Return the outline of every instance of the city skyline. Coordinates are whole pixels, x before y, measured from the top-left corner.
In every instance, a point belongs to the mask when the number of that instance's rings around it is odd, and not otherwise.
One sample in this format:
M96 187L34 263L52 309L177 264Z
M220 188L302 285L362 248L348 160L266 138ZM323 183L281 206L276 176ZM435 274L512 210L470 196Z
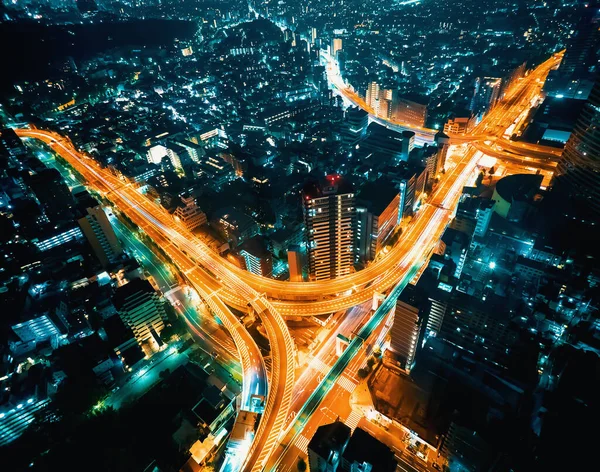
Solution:
M382 3L333 0L327 4L256 0L217 5L206 2L35 1L0 4L0 37L23 42L24 67L11 67L0 83L0 258L0 296L8 314L1 325L0 449L14 470L72 470L99 450L91 470L214 471L446 471L549 470L553 467L588 467L590 452L554 457L564 431L578 431L580 447L591 447L589 430L598 416L597 385L600 348L598 218L600 7L594 2L434 2L426 0ZM27 36L38 46L40 60L34 60ZM6 63L21 59L11 50Z

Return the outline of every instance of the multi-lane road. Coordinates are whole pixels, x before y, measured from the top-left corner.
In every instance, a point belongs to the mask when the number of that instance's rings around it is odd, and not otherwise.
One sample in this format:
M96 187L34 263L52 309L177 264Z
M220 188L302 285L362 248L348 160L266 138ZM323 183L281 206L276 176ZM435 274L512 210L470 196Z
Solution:
M522 107L521 112L512 117L511 121L507 124L489 119L489 117L482 121L483 125L465 134L449 134L451 144L471 143L480 150L484 151L489 148L479 147L481 142L494 143L495 152L505 157L522 157L526 156L539 158L541 163L549 161L554 162L559 155L561 151L551 147L518 141L512 141L503 135L514 120L525 114L521 113L529 108ZM326 66L327 73L329 82L335 89L347 102L368 112L371 120L396 131L402 131L406 130L415 132L415 142L420 145L433 143L439 130L418 126L413 124L379 116L352 87L346 84L343 79L336 61L325 51L321 50L321 57ZM550 59L553 67L558 66L565 51L558 52ZM510 100L510 89L504 96L500 106L505 106ZM526 77L519 80L527 80Z
M268 464L269 471L279 461L278 446L284 438L291 406L294 385L295 347L283 316L311 316L322 313L329 313L359 305L372 298L374 294L386 292L394 287L394 293L398 292L399 282L407 283L418 267L425 263L449 222L464 186L473 176L481 153L471 146L457 165L445 174L432 196L407 228L400 241L389 253L360 272L329 281L295 283L272 280L243 271L216 254L205 244L180 225L162 208L146 197L136 185L76 150L69 140L53 132L34 129L18 129L17 134L23 138L33 138L45 142L81 175L87 185L108 200L152 238L177 268L181 271L214 313L231 333L240 356L243 374L242 406L248 409L253 393L266 396L265 409L243 470L261 470ZM507 92L506 97L473 131L474 135L498 136L524 112L538 94L548 72L561 58L557 55L547 61L516 84ZM336 363L298 413L287 434L299 434L347 367L353 363L367 338L376 332L385 314L380 309L361 330L362 337L352 343ZM227 305L253 311L261 319L269 338L272 361L271 373L267 374L263 358L255 342Z

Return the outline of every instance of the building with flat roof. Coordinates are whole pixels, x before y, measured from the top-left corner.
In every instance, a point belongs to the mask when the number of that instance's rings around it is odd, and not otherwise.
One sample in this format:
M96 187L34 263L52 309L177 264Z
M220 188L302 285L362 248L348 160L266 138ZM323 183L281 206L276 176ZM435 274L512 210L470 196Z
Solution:
M265 241L263 237L257 235L243 242L238 248L240 256L244 259L246 270L254 274L266 277L271 277L273 273L273 265L272 254L268 249Z
M521 222L532 212L534 203L540 199L540 189L543 179L543 175L533 174L515 174L500 179L496 184L492 198L495 202L494 211L502 217L510 221Z
M205 213L200 210L192 196L190 196L181 198L182 205L178 206L174 213L175 219L181 222L185 226L187 230L191 231L207 223L207 218Z
M356 472L395 472L397 465L394 452L386 445L358 426L354 431L342 455L341 471Z
M96 256L104 268L109 266L108 265L116 260L123 252L122 246L113 229L103 209L98 203L94 201L95 205L89 206L85 209L85 215L79 218L78 222L83 234L90 244Z
M357 224L356 228L357 250L357 259L362 262L373 260L394 232L401 219L400 208L400 193L398 184L386 179L380 179L375 182L369 182L362 187L357 197Z
M415 94L403 95L394 94L392 106L392 118L397 121L410 124L415 126L424 127L427 119L427 109L429 101L429 97Z
M346 112L342 140L347 145L353 147L365 138L367 134L368 122L369 113L357 107L351 107Z
M153 339L158 344L158 336L164 327L167 318L165 308L159 295L147 280L135 279L130 282L122 286L117 289L113 298L113 303L118 311L125 324L127 324L132 330L136 339L140 345Z
M564 193L586 203L595 216L600 215L600 102L600 77L596 82L588 100L585 104L573 131L566 145L557 169L557 182Z
M425 296L413 285L409 284L401 294L396 303L392 327L390 331L390 348L396 356L401 368L410 371L423 338L425 321L429 305Z
M338 468L342 459L342 455L348 443L351 433L351 428L339 421L330 424L319 426L308 445L309 472L335 472Z
M318 181L312 181L305 184L302 194L303 212L306 229L308 261L310 277L315 280L323 280L336 278L350 273L354 264L356 216L355 197L352 185L344 178L338 175L328 175L325 179Z
M224 235L227 240L236 246L247 239L251 238L259 233L259 229L258 225L254 219L244 213L237 210L231 207L227 207L219 210L212 216L211 223Z

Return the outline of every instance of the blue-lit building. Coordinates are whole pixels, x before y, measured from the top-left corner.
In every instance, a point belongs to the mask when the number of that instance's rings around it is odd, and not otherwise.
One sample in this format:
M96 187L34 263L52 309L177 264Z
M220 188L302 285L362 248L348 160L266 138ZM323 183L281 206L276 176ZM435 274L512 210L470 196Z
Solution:
M54 230L50 230L34 239L32 241L39 250L43 252L71 242L83 239L83 234L78 226L72 225L67 225Z

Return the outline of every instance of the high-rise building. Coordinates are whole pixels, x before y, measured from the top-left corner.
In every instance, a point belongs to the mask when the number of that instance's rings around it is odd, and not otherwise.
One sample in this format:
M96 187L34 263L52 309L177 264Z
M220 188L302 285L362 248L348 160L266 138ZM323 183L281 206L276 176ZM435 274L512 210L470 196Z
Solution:
M289 271L289 280L292 282L303 282L303 271L302 254L300 246L294 245L289 248L287 252L288 263Z
M330 279L350 274L354 261L355 227L356 219L355 197L352 186L347 180L338 175L328 175L322 182L310 182L305 185L302 193L304 221L306 229L310 279L321 280Z
M582 10L582 15L575 29L574 33L568 42L564 57L560 67L560 71L565 74L572 77L580 77L589 74L590 70L598 67L599 63L598 46L600 39L600 32L599 23L600 11L596 2L596 4Z
M556 184L557 190L561 190L567 194L584 201L591 211L596 215L600 215L600 77L596 82L571 134L557 168L557 179Z
M196 204L195 199L191 196L181 198L182 205L177 207L174 214L175 218L179 220L189 231L191 231L207 223L207 218L205 213L201 211Z
M378 83L373 81L369 83L366 93L365 101L368 107L372 108L374 110L378 109L379 92L379 87Z
M566 45L566 51L559 68L550 72L544 85L544 90L549 96L559 98L571 98L581 100L587 100L593 87L596 75L600 67L600 57L598 45L600 38L600 11L597 1L582 3L573 7L575 11L579 10L580 18L571 33Z
M351 428L339 421L330 424L319 426L308 445L309 472L336 472L340 464L343 453L350 439L351 433Z
M428 308L426 298L422 296L414 286L409 284L404 290L398 300L395 307L393 323L390 333L390 348L396 355L401 367L406 370L410 371L414 362L416 354L421 343L424 332L425 319Z
M453 261L455 265L454 277L460 278L467 257L471 242L471 235L468 234L449 227L445 231L439 243L440 253L442 255L447 259Z
M406 130L402 132L402 158L404 161L408 161L410 154L414 148L415 138L415 133L412 131Z
M245 241L240 245L239 250L240 256L244 259L246 270L254 274L266 277L271 277L273 273L273 263L272 256L266 245L263 237L257 235Z
M444 171L446 159L449 147L450 139L445 133L440 131L435 135L435 141L438 147L438 150L436 154L435 165L433 169L431 169L433 172L433 178L437 178L438 175Z
M331 48L331 56L335 59L337 56L337 52L342 50L343 45L342 38L334 38L332 39Z
M118 311L125 324L131 328L137 341L140 345L153 339L158 342L158 336L164 327L167 317L163 302L160 298L159 295L148 281L140 279L135 279L130 282L122 286L117 289L113 298L113 304Z
M346 112L346 117L345 126L343 132L343 142L347 145L353 147L366 137L368 125L368 113L365 111L357 107L351 107Z
M390 448L363 429L358 426L354 431L343 453L340 470L348 472L396 472L397 464L394 453Z
M402 161L408 160L408 156L414 147L414 141L415 133L408 131L400 132L389 129L375 122L369 124L366 139L360 143L360 151L366 159L370 155L377 155L378 160L390 161L390 164L396 164Z
M466 234L482 238L487 232L494 210L495 201L489 198L477 197L472 197L464 193L459 203L456 216L451 223L451 227Z
M456 289L451 285L424 274L416 286L425 289L431 304L428 315L427 330L436 333L438 338L469 352L479 357L483 360L501 366L506 365L516 338L516 333L511 326L512 317L505 298L492 294L482 298L469 295Z
M311 30L311 44L316 44L317 36L317 29L314 27L312 27Z
M399 96L398 94L394 94L391 113L391 118L400 122L422 127L424 126L427 119L427 109L429 98L425 96L417 95L413 95Z
M443 132L446 134L462 134L470 132L473 126L474 122L470 109L458 112L452 114L452 115L444 125Z
M420 197L424 191L426 182L427 172L425 168L403 167L398 172L394 179L398 184L400 194L399 215L399 221L409 216L413 215Z
M398 185L388 180L380 179L376 182L369 182L362 187L357 199L357 218L356 233L357 259L362 262L372 261L382 249L393 233L401 219L399 214L400 206L400 194Z
M492 109L495 105L500 97L500 93L502 82L502 78L482 77L476 79L473 98L471 99L470 110L476 115L481 117Z
M84 235L90 244L96 256L105 268L118 257L122 254L123 250L121 244L116 235L102 207L94 201L95 205L91 206L87 206L85 215L78 219L78 223Z
M259 227L255 220L249 216L231 207L227 207L219 210L214 213L211 222L223 235L228 241L236 246L259 233Z

